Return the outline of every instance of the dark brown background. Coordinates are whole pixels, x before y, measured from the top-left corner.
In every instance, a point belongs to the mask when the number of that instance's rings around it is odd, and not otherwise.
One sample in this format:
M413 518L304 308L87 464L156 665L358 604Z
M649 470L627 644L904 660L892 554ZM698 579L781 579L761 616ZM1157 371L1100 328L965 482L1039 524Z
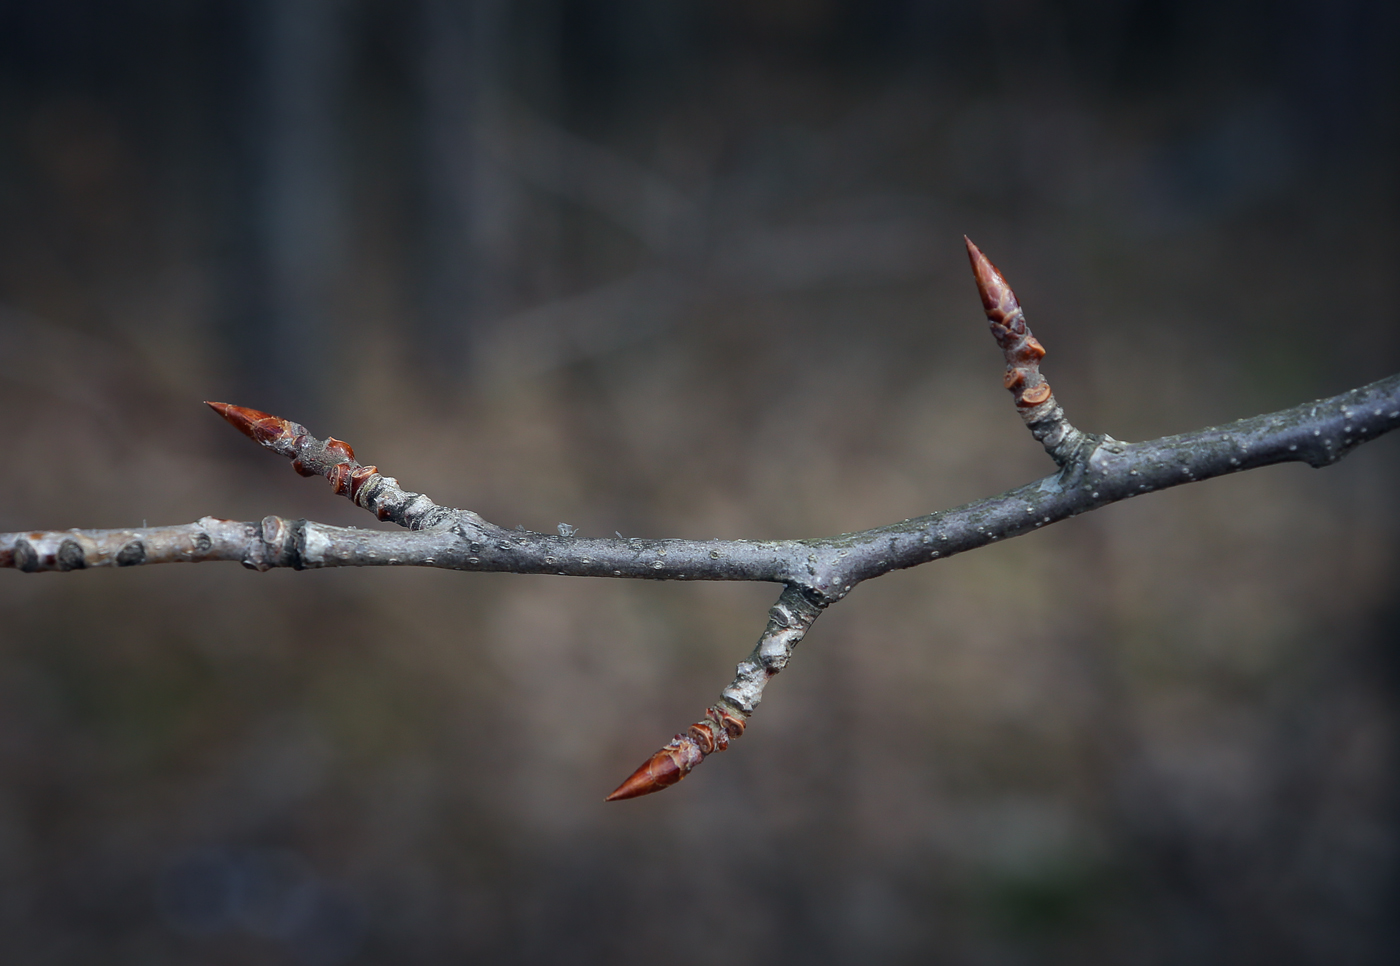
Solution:
M353 507L237 436L198 404L209 397L271 410L339 437L407 485L506 525L605 534L792 538L863 528L1001 491L1051 468L1013 413L960 246L965 231L1007 272L1050 354L1044 369L1078 425L1130 440L1181 431L1343 390L1397 370L1398 12L1383 0L1001 0L997 2L541 0L455 4L442 0L5 0L0 3L0 395L5 487L0 529L124 526L280 514L371 526ZM1399 837L1396 440L1383 439L1324 472L1288 465L1153 495L988 550L869 583L821 620L736 747L663 796L604 806L607 791L714 698L759 631L774 588L377 571L258 574L221 565L0 578L0 960L15 964L690 963L1381 963L1394 956Z

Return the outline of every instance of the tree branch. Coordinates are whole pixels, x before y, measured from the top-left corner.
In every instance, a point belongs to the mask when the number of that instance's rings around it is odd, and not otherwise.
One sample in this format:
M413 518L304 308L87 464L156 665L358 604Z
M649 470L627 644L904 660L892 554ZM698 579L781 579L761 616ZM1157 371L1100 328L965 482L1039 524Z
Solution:
M991 329L1007 360L1005 382L1025 423L1061 469L1048 477L996 496L879 528L824 538L779 541L589 538L499 528L472 511L443 507L356 460L351 446L335 438L317 439L301 425L258 411L222 403L208 404L227 421L266 448L292 460L297 473L326 477L335 492L405 531L370 531L270 516L257 523L205 518L188 525L133 529L0 533L0 566L31 572L175 562L237 561L252 569L384 566L427 566L453 570L675 580L735 580L783 583L763 634L715 706L643 764L608 800L637 797L669 786L743 733L769 679L785 667L796 646L822 611L864 580L985 546L1140 494L1276 463L1300 461L1315 467L1329 466L1357 446L1400 426L1400 374L1326 399L1204 430L1132 444L1080 431L1070 424L1038 368L1045 351L1031 333L1015 295L995 267L968 241L968 252Z

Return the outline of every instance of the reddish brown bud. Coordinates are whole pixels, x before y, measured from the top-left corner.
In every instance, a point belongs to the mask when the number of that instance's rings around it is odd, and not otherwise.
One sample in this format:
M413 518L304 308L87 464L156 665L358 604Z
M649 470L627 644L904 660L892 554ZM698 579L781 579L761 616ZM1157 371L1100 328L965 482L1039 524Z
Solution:
M370 465L368 466L361 466L351 471L349 482L349 498L358 504L359 493L362 488L378 471L377 466Z
M330 467L327 473L327 478L334 492L339 496L348 493L351 476L351 470L348 464L338 463Z
M289 421L270 414L244 407L218 402L206 401L206 404L238 430L261 444L270 444L290 435L299 435L299 427Z
M965 235L965 241L969 257L986 314L991 322L1002 324L1019 308L1019 304L1012 290L998 270Z
M604 800L612 801L638 797L656 792L677 783L704 758L705 754L694 740L686 736L677 735L674 739L650 758Z
M355 457L352 447L347 443L332 437L328 437L325 442L325 447L328 452L338 454L348 461L354 461Z
M1016 296L1001 274L979 249L965 236L967 251L993 336L1003 351L1007 362L1007 369L1004 375L1004 386L1013 393L1018 407L1024 413L1051 399L1051 388L1039 374L1039 364L1047 351L1029 331Z

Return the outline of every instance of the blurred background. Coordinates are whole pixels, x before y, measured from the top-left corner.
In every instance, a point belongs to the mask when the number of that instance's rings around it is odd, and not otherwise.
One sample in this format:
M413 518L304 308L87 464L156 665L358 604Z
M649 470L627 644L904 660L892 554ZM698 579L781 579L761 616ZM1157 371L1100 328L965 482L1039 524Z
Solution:
M1380 0L0 0L0 436L6 472L0 531L289 516L373 527L371 519L231 431L199 404L217 398L272 411L343 439L406 485L510 527L648 536L788 538L862 529L1003 491L1053 468L1015 416L961 247L964 231L1006 272L1050 354L1044 369L1078 426L1132 440L1178 432L1335 393L1397 370L1400 7ZM231 564L0 577L0 960L13 964L726 963L1390 963L1400 939L1399 439L1382 439L1323 472L1287 465L1153 495L969 555L872 581L821 619L736 746L663 795L604 806L603 795L715 698L760 631L777 588L400 571L251 573Z

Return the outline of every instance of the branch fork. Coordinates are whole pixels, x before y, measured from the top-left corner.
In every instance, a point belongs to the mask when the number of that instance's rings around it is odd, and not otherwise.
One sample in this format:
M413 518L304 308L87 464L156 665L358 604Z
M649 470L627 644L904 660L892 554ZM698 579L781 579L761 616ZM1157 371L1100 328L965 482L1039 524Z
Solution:
M217 402L207 404L226 421L262 446L291 460L299 475L325 477L334 492L403 529L389 533L269 516L254 524L207 517L188 525L108 530L35 531L0 535L0 565L31 573L171 562L236 561L255 570L367 566L430 566L444 569L643 579L768 581L784 585L757 643L707 714L658 750L607 798L611 801L647 795L679 782L706 758L743 735L770 679L788 665L796 647L825 608L843 599L859 582L1017 536L1117 501L1160 489L1275 463L1298 461L1317 467L1331 465L1356 446L1400 427L1400 374L1323 400L1198 431L1132 445L1072 426L1039 368L1046 351L1027 326L1023 309L1004 277L969 239L965 243L990 329L1006 360L1004 382L1023 421L1059 467L1059 472L997 496L871 530L825 538L782 541L578 538L569 526L551 534L501 528L469 510L443 507L356 459L352 446L336 438L317 439L302 425L253 409Z

